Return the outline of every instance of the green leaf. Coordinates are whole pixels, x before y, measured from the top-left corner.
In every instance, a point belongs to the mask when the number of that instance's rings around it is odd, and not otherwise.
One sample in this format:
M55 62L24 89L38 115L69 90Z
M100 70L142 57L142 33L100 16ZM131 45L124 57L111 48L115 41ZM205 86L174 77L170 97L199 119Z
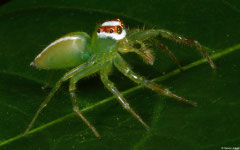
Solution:
M178 1L174 0L148 1L111 1L107 0L91 1L81 1L77 0L59 1L55 0L49 1L40 0L38 1L27 0L23 1L11 1L0 6L0 119L0 149L4 150L63 149L128 149L138 150L168 149L196 149L200 150L213 149L220 149L224 147L239 147L240 140L239 117L240 59L240 43L239 39L240 31L240 3L236 1L203 0L199 1L184 0ZM136 85L122 75L114 69L111 79L123 93L133 108L151 127L150 131L145 131L141 124L125 111L104 87L97 75L78 82L78 92L79 104L86 118L95 126L101 135L102 139L97 139L88 127L77 117L73 114L68 91L68 83L66 82L39 116L33 128L26 137L20 136L28 125L37 109L51 89L41 90L41 86L46 83L51 72L35 69L29 66L30 63L39 52L52 41L67 33L75 31L85 31L91 35L97 23L113 18L122 18L131 29L146 26L146 28L164 28L197 40L204 45L217 66L217 71L213 71L197 50L184 45L180 45L168 40L163 41L174 53L184 68L183 73L178 71L176 66L165 53L155 48L156 61L154 66L145 65L139 57L132 54L123 55L126 61L130 63L134 70L149 79L153 79L177 94L197 102L200 107L194 108ZM59 70L50 87L53 87L55 82L68 70Z

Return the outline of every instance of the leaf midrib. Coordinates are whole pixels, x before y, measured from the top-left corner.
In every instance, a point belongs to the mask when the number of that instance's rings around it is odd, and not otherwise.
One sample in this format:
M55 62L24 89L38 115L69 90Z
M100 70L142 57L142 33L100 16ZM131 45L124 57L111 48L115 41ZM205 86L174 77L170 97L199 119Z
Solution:
M73 116L74 114L75 113L71 113L64 116L47 123L29 131L28 135L32 134L46 128L59 122L61 122ZM216 53L211 56L212 60L215 60L224 56L235 51L240 49L240 44L238 44L231 47L227 48L220 52ZM81 110L81 112L86 112L96 107L106 103L113 100L114 98L113 96L102 100ZM169 78L174 76L180 73L181 72L177 69L164 75L153 79L153 81L157 82L162 81ZM183 65L183 70L187 70L193 68L202 64L207 63L207 60L203 58L188 65L184 66ZM19 139L23 138L23 136L22 135L18 135L16 136L11 138L0 142L0 146L2 146L10 143ZM129 89L122 92L120 92L124 95L126 95L142 88L144 87L139 85Z

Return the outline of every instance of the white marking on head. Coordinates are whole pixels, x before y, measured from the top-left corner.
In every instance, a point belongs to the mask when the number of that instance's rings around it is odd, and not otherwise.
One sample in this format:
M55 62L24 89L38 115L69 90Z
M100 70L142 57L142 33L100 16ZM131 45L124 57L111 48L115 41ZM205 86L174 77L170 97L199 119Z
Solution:
M121 22L117 21L107 21L103 23L102 26L121 26Z

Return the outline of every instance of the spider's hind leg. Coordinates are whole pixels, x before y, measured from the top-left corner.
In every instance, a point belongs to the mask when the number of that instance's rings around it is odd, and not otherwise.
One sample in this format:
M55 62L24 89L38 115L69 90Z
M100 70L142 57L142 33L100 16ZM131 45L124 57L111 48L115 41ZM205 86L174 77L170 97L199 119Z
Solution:
M193 106L197 106L197 103L186 99L175 94L170 91L162 86L152 81L147 80L141 76L132 71L131 69L126 62L122 59L120 55L118 55L114 62L115 65L118 69L121 72L126 76L128 77L135 82L140 84L144 86L162 94L166 96L171 97L181 102L183 102L189 104Z
M51 91L47 97L42 103L35 114L32 120L28 126L28 128L24 131L23 136L27 135L27 134L32 127L38 117L41 112L47 105L50 101L53 96L57 91L60 87L62 83L64 80L62 79L60 79L56 84L55 86Z
M56 84L52 89L51 91L46 98L42 103L35 114L32 120L28 126L28 128L24 131L23 136L25 136L29 131L32 127L38 117L41 112L47 105L50 101L54 95L58 90L63 82L67 80L70 77L68 76L73 74L73 72L68 72L70 73L66 73Z
M40 87L43 89L41 90L45 90L50 84L56 71L57 70L53 70L47 82L44 86Z
M46 98L42 103L35 114L32 120L28 126L28 128L24 131L23 136L27 135L27 134L32 127L42 110L45 108L50 101L54 95L58 90L63 82L67 80L76 74L83 71L83 70L87 70L91 65L90 63L90 65L86 63L81 65L77 67L76 67L70 71L66 73L65 74L56 84L52 89L51 91Z

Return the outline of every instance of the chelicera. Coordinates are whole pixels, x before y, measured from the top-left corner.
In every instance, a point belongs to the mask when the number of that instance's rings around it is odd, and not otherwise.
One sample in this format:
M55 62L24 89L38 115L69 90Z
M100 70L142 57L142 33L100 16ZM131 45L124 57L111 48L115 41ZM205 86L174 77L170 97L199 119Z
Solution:
M131 107L127 101L112 82L110 81L108 77L111 71L112 67L116 67L120 72L133 81L152 90L179 101L189 104L193 106L197 106L197 103L177 95L161 85L147 79L134 72L124 59L121 57L121 53L134 52L144 59L148 64L153 65L154 61L154 57L150 48L145 43L145 41L160 35L164 38L172 40L176 42L196 47L208 61L211 67L215 70L215 66L207 53L201 45L197 41L188 39L184 37L163 29L156 29L142 30L136 29L127 31L122 20L118 19L115 19L106 21L98 27L91 37L86 33L82 32L72 32L58 39L50 44L37 56L31 64L33 66L40 69L60 69L72 67L74 68L66 73L61 78L52 89L52 90L43 102L37 111L28 127L24 133L25 136L31 128L43 108L48 104L52 97L59 88L63 82L69 80L69 90L70 96L73 106L73 110L86 124L92 131L96 137L100 137L100 135L95 128L83 115L79 110L76 92L76 83L81 79L95 73L98 73L104 85L115 97L122 106L125 109L130 113L148 130L149 126L143 120ZM171 51L163 44L159 41L159 45L162 50L166 51L170 57L178 66L182 70L181 66ZM139 48L134 47L136 44L140 45Z

